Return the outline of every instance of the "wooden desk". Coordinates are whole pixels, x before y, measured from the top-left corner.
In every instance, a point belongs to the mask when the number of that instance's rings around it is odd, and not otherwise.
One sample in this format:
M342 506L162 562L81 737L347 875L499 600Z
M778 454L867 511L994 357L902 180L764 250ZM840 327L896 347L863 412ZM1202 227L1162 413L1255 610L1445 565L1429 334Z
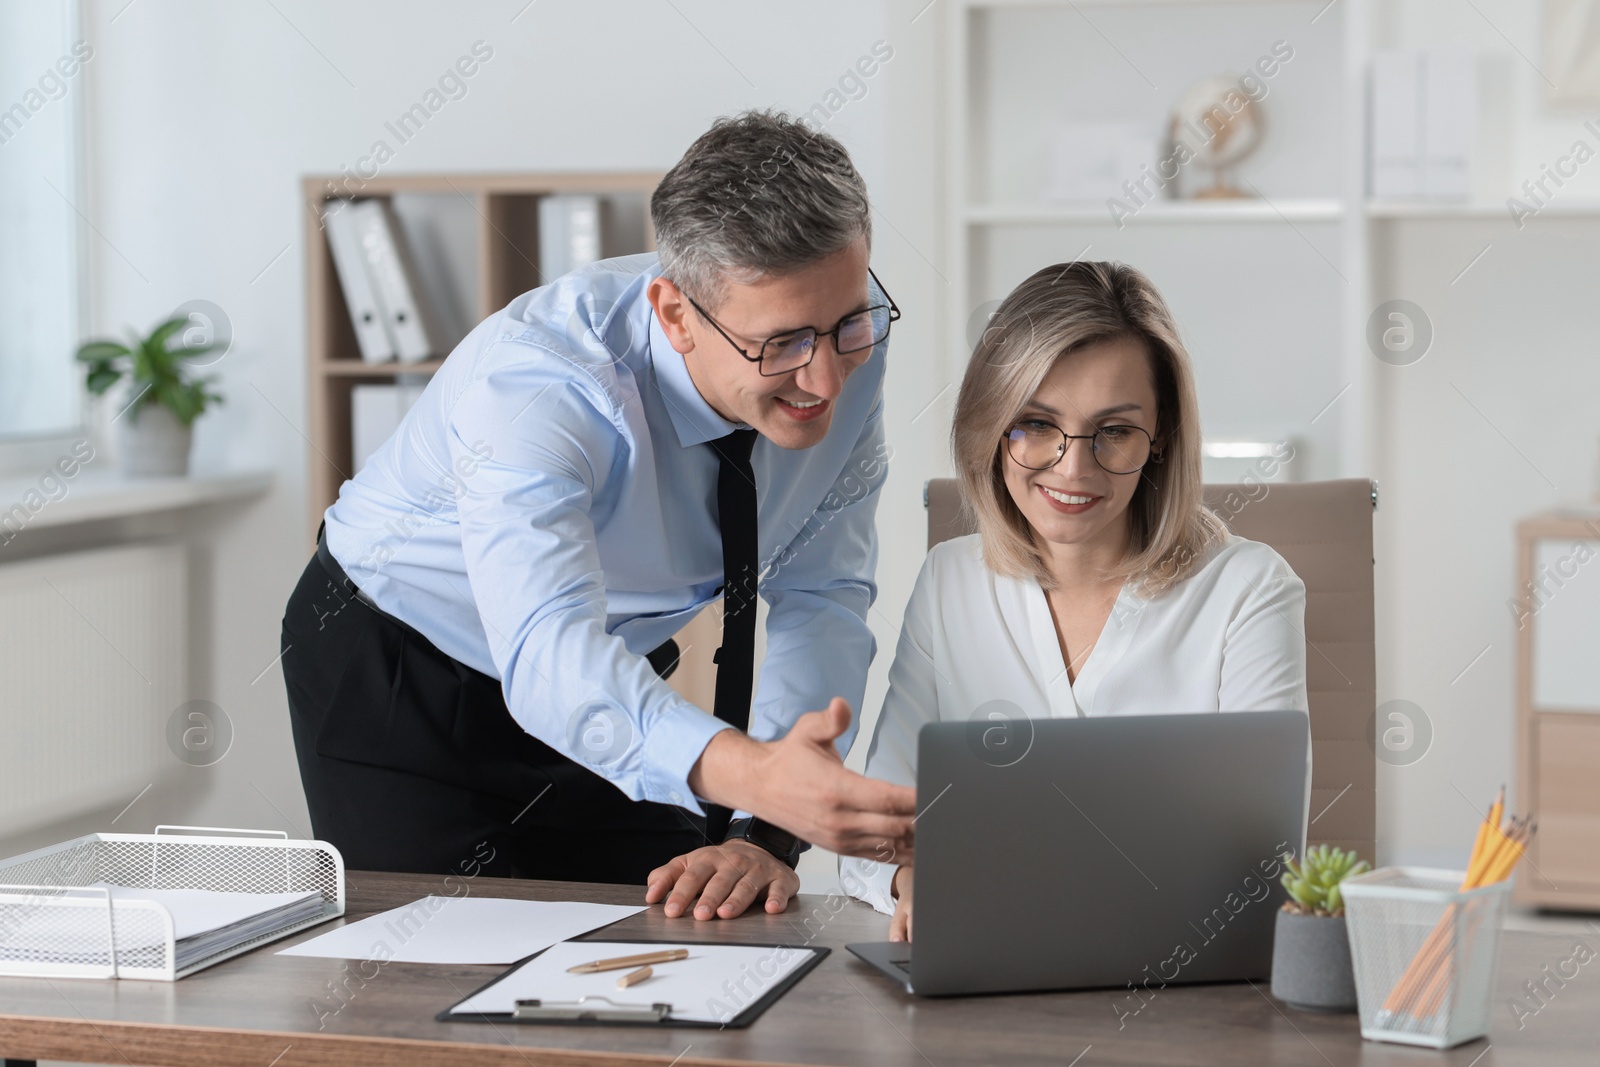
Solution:
M910 997L844 950L845 942L885 938L887 921L856 901L803 895L781 916L754 914L732 921L666 920L657 907L596 934L608 938L669 938L691 942L796 941L830 946L834 953L747 1030L442 1023L432 1017L504 968L387 963L368 981L355 961L277 956L289 939L174 982L0 978L0 1056L104 1063L286 1067L339 1064L378 1067L596 1067L601 1064L783 1063L924 1067L994 1064L1118 1064L1471 1065L1587 1065L1595 1062L1600 1012L1600 957L1589 961L1521 1030L1505 1001L1572 953L1572 937L1505 932L1491 1038L1442 1053L1361 1041L1356 1016L1307 1014L1282 1008L1250 984L1167 988L1119 1026L1114 991L923 1000ZM351 872L347 916L352 920L435 893L452 894L441 878ZM466 883L475 895L636 903L638 888L481 879ZM305 939L332 927L326 924L296 936ZM343 1007L333 991L346 984ZM1600 951L1600 934L1585 940Z

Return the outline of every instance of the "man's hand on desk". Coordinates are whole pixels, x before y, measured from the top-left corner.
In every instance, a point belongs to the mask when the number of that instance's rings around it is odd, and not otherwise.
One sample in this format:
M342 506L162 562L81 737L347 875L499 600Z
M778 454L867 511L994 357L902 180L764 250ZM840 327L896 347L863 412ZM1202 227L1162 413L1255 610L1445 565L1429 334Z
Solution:
M713 736L689 775L689 783L698 796L735 810L743 810L793 833L804 840L844 855L880 859L889 854L906 863L912 857L915 808L915 790L868 778L846 769L833 742L848 729L852 714L847 702L836 697L825 711L803 714L784 738L773 742L756 742L737 730L724 730Z
M765 910L770 914L782 913L799 887L798 874L763 848L750 841L734 840L719 846L708 846L678 857L651 872L647 881L646 904L653 904L665 897L665 913L669 918L683 915L697 895L693 913L697 920L737 918L764 892L766 899Z

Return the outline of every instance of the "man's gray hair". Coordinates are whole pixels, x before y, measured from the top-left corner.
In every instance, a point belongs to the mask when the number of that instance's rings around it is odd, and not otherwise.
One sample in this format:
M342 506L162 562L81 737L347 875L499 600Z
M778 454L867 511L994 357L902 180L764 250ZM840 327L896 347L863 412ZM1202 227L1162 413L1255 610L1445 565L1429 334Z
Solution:
M829 134L810 128L780 111L751 111L720 119L692 145L655 188L650 207L664 275L689 296L714 306L721 300L724 281L748 282L764 276L788 274L844 249L859 237L871 241L870 205L865 185L843 145Z

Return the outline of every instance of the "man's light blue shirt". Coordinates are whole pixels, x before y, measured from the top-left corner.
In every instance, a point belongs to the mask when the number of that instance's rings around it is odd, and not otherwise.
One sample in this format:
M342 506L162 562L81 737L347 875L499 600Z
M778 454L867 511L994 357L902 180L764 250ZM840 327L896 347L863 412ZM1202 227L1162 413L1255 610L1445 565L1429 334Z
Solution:
M723 577L716 491L718 457L707 442L737 430L706 403L657 323L645 291L660 270L657 256L650 254L604 261L521 296L476 327L447 358L396 432L343 487L326 514L327 545L358 586L383 610L418 630L450 657L501 680L509 712L528 733L614 782L627 796L699 809L686 778L711 736L727 726L673 691L643 659L719 596ZM762 597L768 602L767 644L751 714L750 735L761 741L783 736L798 716L843 696L859 712L875 642L865 620L876 593L875 505L888 468L881 407L887 340L846 381L825 440L808 450L786 450L760 438L751 457L757 485ZM707 358L741 359L731 345ZM855 725L837 743L848 752Z

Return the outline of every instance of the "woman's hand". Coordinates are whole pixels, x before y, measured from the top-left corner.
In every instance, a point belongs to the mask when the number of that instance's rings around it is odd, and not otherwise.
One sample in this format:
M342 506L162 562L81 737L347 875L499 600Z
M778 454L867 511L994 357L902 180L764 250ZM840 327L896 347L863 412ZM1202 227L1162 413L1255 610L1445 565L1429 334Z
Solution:
M897 899L896 907L891 919L890 932L890 940L894 942L903 941L912 942L912 912L913 868L909 866L902 866L897 869L891 884L891 892Z

